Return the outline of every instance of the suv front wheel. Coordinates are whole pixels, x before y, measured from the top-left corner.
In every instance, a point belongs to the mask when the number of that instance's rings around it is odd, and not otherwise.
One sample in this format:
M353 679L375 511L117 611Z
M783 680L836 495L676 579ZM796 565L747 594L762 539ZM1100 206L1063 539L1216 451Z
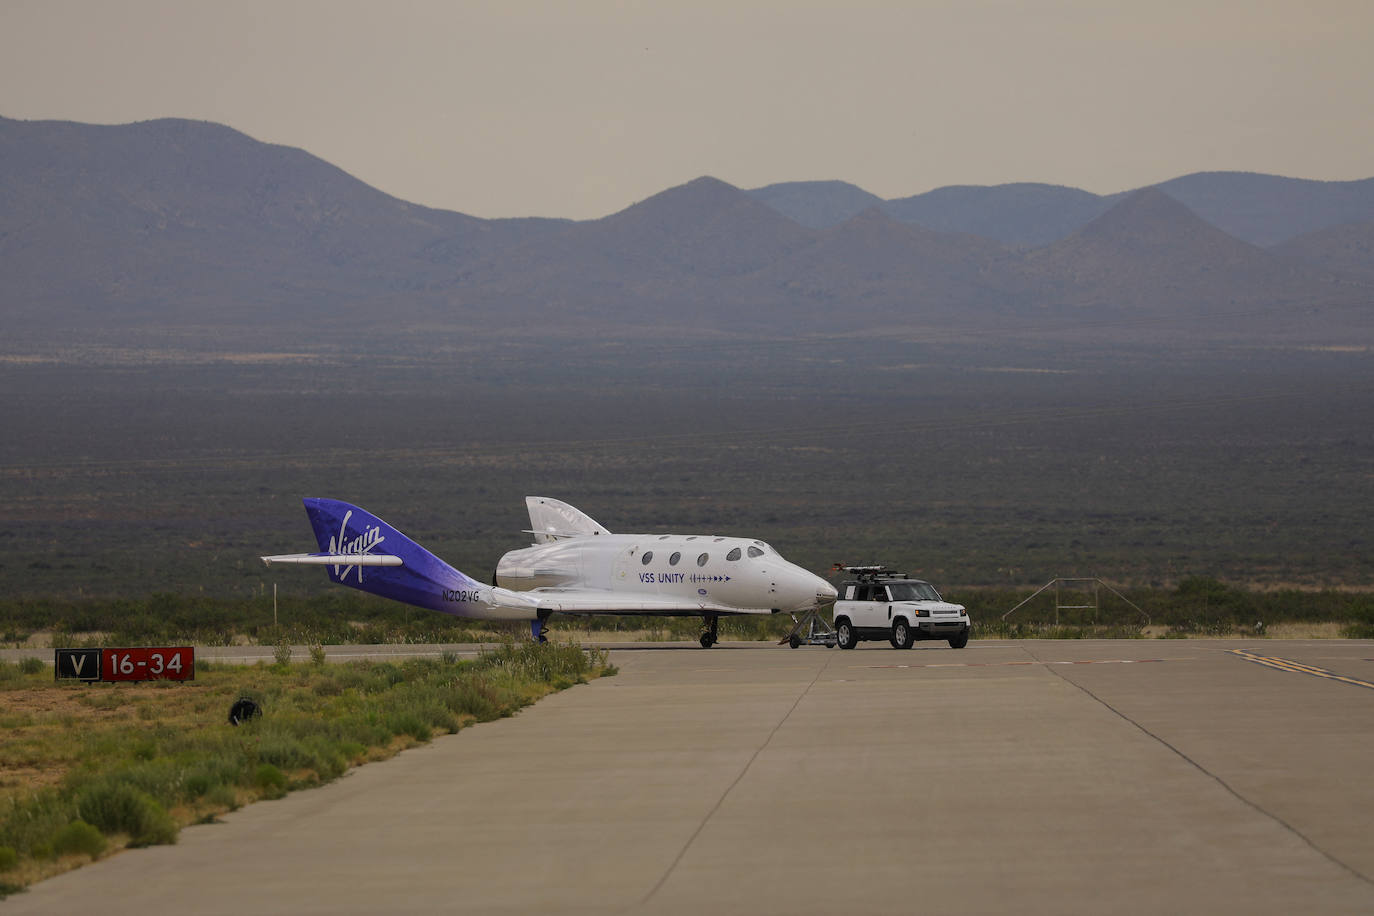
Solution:
M906 620L899 618L894 622L890 639L892 646L899 649L909 649L912 645L914 641L914 637L910 627Z
M855 648L858 642L857 635L850 621L846 618L842 618L835 625L838 646L843 649L851 649Z

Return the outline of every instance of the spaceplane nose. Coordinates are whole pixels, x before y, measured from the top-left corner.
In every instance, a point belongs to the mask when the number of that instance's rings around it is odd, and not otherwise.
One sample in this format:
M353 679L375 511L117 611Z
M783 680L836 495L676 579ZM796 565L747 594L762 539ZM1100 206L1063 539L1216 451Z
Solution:
M820 605L832 602L837 599L838 591L830 584L821 579L816 588L816 603Z

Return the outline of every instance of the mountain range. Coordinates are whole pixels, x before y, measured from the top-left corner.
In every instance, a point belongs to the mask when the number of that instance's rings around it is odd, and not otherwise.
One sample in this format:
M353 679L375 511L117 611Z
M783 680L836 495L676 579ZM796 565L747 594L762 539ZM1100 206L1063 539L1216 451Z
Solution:
M952 186L905 198L885 200L842 181L777 183L748 192L806 227L827 228L875 205L900 220L943 231L981 235L1015 247L1038 247L1066 237L1135 192L1099 195L1074 188L1034 183L1019 183L994 186ZM1340 224L1374 220L1374 180L1325 182L1241 172L1204 172L1183 176L1154 186L1228 234L1264 248Z
M616 335L820 334L1010 328L1139 334L1142 328L1241 340L1297 337L1314 343L1374 338L1374 181L1320 182L1243 173L1199 173L1115 196L1037 184L947 188L889 201L842 182L787 183L746 191L707 176L667 190L599 220L483 219L397 200L300 149L264 144L222 125L176 119L112 126L0 119L0 275L6 336L39 339L57 334L261 328L283 342L323 334L464 332Z

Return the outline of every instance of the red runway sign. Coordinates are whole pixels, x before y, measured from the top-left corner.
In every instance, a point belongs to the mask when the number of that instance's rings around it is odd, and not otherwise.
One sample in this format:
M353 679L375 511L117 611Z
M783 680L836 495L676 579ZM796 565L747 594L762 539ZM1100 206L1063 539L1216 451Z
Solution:
M108 648L102 650L100 677L103 681L194 680L194 649L190 647L159 647L155 648Z

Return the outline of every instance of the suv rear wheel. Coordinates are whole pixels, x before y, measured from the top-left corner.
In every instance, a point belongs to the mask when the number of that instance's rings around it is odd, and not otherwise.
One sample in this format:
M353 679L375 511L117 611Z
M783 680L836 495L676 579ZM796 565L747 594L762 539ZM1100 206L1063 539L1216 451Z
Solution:
M890 639L892 646L899 649L909 649L914 641L912 632L909 625L905 619L899 618L894 622Z
M841 618L835 625L838 646L843 649L851 649L855 648L858 642L857 634L854 629L850 621L846 618Z

